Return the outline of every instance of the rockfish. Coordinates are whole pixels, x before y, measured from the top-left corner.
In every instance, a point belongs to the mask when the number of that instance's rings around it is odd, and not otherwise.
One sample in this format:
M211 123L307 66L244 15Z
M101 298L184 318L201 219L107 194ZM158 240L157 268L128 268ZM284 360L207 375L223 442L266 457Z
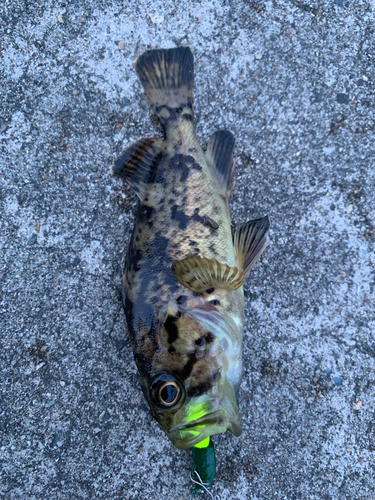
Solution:
M191 447L212 435L229 430L238 437L241 433L241 421L237 400L241 380L244 309L243 281L267 245L269 224L268 216L247 222L232 233L229 209L229 199L233 183L234 165L233 157L234 137L229 131L217 131L209 138L206 151L202 149L194 130L192 105L193 71L193 57L189 47L145 51L136 61L135 68L151 107L160 120L165 136L142 139L129 146L112 165L112 173L127 180L134 189L140 200L128 249L122 282L123 304L141 385L152 414L176 447L182 449Z

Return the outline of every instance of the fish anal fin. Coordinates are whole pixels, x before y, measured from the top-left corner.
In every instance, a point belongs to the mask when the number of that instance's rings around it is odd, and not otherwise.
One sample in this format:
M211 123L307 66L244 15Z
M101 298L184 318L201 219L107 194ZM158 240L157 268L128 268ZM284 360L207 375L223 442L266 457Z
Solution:
M150 180L154 167L156 167L158 156L160 154L163 143L163 140L159 138L150 138L146 139L141 139L132 144L122 152L114 162L111 168L112 174L118 177L126 178L129 183L134 189L139 197L142 199L145 187Z
M216 132L209 138L207 146L206 155L207 161L215 168L220 185L222 188L223 194L229 198L232 187L235 164L233 158L233 153L235 141L233 134L226 130Z
M182 285L194 292L203 293L208 290L212 293L216 289L232 291L237 289L243 284L243 272L239 270L235 267L231 267L226 264L223 264L213 259L202 258L194 255L189 255L182 260L173 263L172 269L175 276Z
M244 276L246 276L264 251L269 241L268 232L270 224L268 216L255 220L246 222L237 229L234 235L234 244L237 254L239 262L244 271Z

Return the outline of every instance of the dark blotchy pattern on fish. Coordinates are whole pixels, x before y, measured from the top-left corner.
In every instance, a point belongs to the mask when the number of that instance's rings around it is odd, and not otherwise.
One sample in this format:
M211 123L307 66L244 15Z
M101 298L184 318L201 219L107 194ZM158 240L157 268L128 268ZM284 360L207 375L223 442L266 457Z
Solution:
M165 340L160 333L164 318L161 312L166 311L169 302L187 293L174 277L171 266L174 261L182 259L193 251L197 256L201 253L197 240L206 242L209 237L217 235L217 230L206 224L207 219L214 219L218 226L224 223L217 206L210 207L203 197L196 194L198 185L205 181L204 174L201 166L189 155L176 154L171 158L164 154L160 158L159 164L155 165L143 202L139 207L126 260L125 276L127 293L125 305L129 329L139 368L144 374L152 372L152 360L161 343L165 346L178 375L183 383L190 376L196 360L195 351L203 350L194 346L194 342L202 337L206 337L210 334L202 327L199 333L195 323L193 338L187 352L177 353L174 344L178 339L178 328L174 340L169 336ZM200 375L198 383L192 387L195 393L201 392L211 384L213 374L210 366L203 366L208 363L201 359L195 371L195 376ZM209 258L217 258L220 262L227 259L212 243L210 248L204 248L204 255Z

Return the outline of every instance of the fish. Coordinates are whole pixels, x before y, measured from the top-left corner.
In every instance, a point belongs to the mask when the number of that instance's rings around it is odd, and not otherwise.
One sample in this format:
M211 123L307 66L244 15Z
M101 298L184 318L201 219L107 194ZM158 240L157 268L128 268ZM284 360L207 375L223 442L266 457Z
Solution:
M228 430L236 436L241 435L242 427L237 398L241 381L244 321L244 280L268 244L269 216L243 223L232 233L229 206L235 166L233 154L235 141L231 131L219 130L210 137L204 151L195 133L193 107L194 60L190 47L148 50L141 54L135 62L135 69L152 110L158 116L164 137L142 138L127 147L112 164L112 174L127 181L134 190L139 199L134 225L127 252L122 280L122 301L141 387L154 417L173 444L180 449L190 448L211 436Z

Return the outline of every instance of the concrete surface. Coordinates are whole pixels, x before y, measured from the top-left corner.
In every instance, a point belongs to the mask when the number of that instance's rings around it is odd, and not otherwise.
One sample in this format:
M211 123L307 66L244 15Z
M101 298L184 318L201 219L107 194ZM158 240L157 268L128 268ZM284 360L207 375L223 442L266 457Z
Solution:
M191 45L196 61L195 108L198 135L204 143L217 128L227 128L235 134L238 166L231 207L235 224L268 213L272 220L271 245L246 284L246 327L244 343L244 375L240 395L244 432L238 439L228 434L215 438L218 460L217 479L212 490L219 499L375 499L375 419L374 204L375 74L374 0L304 0L192 1L37 1L3 0L0 7L1 254L0 445L0 499L189 499L190 454L173 448L150 415L140 389L120 303L119 282L137 200L131 190L109 175L109 164L123 146L138 138L155 134L156 121L152 117L131 63L146 48Z

